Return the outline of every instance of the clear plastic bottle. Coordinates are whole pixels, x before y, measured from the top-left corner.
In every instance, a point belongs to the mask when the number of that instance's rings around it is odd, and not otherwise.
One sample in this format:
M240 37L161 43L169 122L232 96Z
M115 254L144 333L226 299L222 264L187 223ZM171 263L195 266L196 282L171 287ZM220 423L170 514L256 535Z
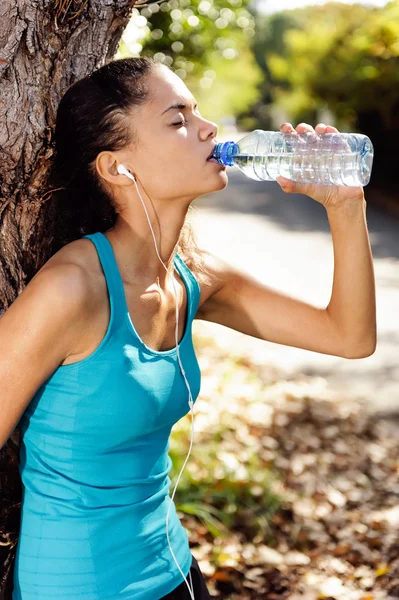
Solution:
M236 143L232 141L216 144L213 156L220 164L237 167L247 176L255 180L270 181L282 176L297 182L344 186L366 186L370 181L374 152L371 140L366 135L351 133L327 133L319 134L311 132L300 133L296 132L287 133L255 130Z

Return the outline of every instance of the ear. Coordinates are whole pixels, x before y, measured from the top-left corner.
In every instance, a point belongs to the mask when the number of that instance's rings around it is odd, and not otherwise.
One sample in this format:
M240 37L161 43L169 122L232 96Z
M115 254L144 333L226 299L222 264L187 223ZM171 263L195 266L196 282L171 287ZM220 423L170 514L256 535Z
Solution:
M119 186L127 186L132 184L128 180L121 178L118 170L118 166L120 163L115 154L109 151L100 152L96 159L96 169L99 175L106 181L112 185Z
M136 181L135 175L129 172L129 170L122 164L118 164L117 170L119 174L124 175L125 175L130 178L134 180L132 181Z

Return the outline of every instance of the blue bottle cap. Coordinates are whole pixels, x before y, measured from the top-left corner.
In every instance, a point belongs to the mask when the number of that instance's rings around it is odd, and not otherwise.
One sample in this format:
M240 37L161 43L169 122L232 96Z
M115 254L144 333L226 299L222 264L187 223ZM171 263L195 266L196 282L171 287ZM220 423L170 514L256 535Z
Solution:
M213 153L212 158L216 159L220 164L228 166L234 166L233 157L239 153L239 147L234 141L228 141L223 143L217 143Z

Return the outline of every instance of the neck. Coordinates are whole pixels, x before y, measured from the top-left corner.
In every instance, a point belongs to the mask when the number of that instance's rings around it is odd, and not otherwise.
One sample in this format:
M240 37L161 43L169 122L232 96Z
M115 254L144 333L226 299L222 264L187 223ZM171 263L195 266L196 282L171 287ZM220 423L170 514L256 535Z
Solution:
M113 248L123 280L129 283L149 284L157 282L161 288L166 289L167 281L171 279L174 268L174 259L179 238L186 219L188 209L194 197L177 197L172 195L161 198L151 198L140 183L143 194L138 195L138 185L133 183L129 186L120 188L116 191L119 210L114 227L105 233ZM158 255L166 267L167 271L160 261ZM158 250L158 254L155 247L154 237ZM150 221L153 233L148 222Z
M186 215L182 214L178 220L175 213L172 221L164 215L164 219L159 218L160 228L155 219L150 219L158 249L157 255L153 236L144 213L145 223L136 217L130 222L118 215L117 221L112 229L104 233L112 245L123 280L129 283L149 283L156 282L159 287L166 288L167 280L171 278L173 271L173 260L176 252L176 248ZM167 268L167 272L158 257L158 253Z

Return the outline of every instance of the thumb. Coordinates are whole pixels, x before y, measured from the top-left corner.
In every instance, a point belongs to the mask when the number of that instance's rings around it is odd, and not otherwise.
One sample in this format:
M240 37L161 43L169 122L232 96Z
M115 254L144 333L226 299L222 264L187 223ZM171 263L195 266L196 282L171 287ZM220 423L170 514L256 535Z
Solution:
M276 179L283 191L287 193L291 193L295 191L298 191L298 183L284 177L280 176Z
M279 176L276 180L279 184L285 193L291 193L309 195L311 198L316 192L317 187L322 187L320 186L316 186L310 183L302 183L291 180L281 176Z

